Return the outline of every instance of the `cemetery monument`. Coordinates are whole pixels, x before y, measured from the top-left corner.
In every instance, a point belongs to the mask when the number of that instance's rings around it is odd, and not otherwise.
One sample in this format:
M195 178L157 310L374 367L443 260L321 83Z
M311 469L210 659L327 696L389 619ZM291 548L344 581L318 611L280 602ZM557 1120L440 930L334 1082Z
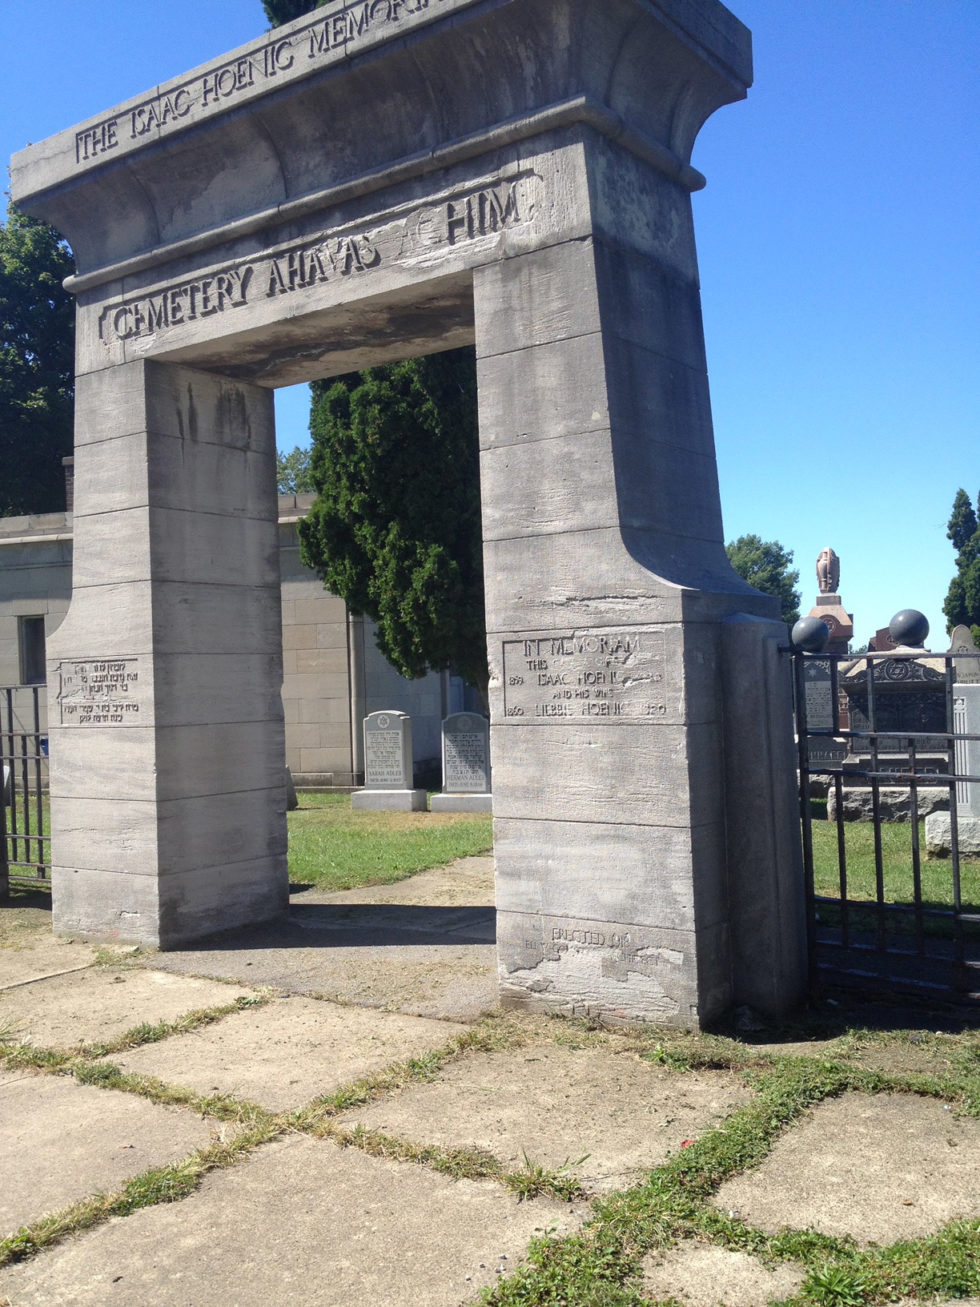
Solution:
M807 971L788 674L778 605L737 578L725 556L708 392L691 199L704 180L689 162L697 133L710 113L744 97L752 76L749 32L716 0L332 0L312 13L14 156L13 200L63 231L77 257L77 361L73 602L48 649L55 930L166 948L284 912L287 900L272 388L475 342L478 370L500 981L504 1002L598 1016L703 1025L736 1003L779 1013L801 995Z

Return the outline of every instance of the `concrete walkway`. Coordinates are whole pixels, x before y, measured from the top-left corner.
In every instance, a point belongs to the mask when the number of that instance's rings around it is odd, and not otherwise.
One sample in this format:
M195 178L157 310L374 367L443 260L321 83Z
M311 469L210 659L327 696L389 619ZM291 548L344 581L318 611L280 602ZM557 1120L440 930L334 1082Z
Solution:
M596 1197L638 1184L648 1172L754 1099L751 1081L734 1068L678 1071L657 1061L664 1034L589 1031L569 1023L496 1014L491 861L481 857L384 888L340 894L297 893L287 924L210 941L199 949L142 957L52 938L42 909L0 905L0 1158L0 1239L25 1227L42 1244L45 1217L70 1231L0 1271L0 1303L212 1307L336 1304L340 1307L465 1304L518 1267L533 1236L581 1230ZM777 1139L763 1165L728 1179L712 1200L759 1231L809 1227L863 1244L922 1238L954 1218L979 1216L980 1121L951 1111L948 1100L906 1093L848 1094L825 1100ZM806 1268L771 1264L700 1239L663 1249L645 1259L641 1291L652 1301L670 1296L697 1304L760 1304L797 1293ZM950 1060L980 1054L970 1035L850 1037L844 1012L837 1028L793 1044L756 1031L752 1055L830 1057L895 1075L949 1074ZM577 1194L520 1199L504 1179L547 1173L578 1181Z

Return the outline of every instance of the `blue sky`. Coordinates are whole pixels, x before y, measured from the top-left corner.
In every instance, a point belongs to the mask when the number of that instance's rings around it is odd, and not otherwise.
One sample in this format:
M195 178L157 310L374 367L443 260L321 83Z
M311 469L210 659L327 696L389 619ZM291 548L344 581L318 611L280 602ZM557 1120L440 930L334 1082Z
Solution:
M806 612L816 591L814 560L825 544L841 556L841 592L861 643L901 607L920 607L931 620L933 647L943 647L942 602L954 565L945 525L956 488L980 491L980 0L739 0L730 7L753 30L756 82L746 102L721 109L703 128L692 159L709 183L694 199L709 367L726 539L753 531L794 551ZM47 0L44 7L0 0L0 30L5 56L0 88L0 157L46 137L260 35L266 25L259 0L170 0L164 5L115 0ZM304 389L279 394L280 447L307 443Z

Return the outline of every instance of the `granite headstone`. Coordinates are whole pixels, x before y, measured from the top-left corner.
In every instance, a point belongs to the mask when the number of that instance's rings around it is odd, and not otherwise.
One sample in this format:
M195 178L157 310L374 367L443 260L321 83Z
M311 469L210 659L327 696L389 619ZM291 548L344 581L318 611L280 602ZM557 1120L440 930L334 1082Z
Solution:
M363 722L365 775L365 788L352 794L352 808L366 810L424 811L426 807L426 790L413 788L413 761L411 723L409 715L396 709L370 713Z
M486 719L477 714L464 712L450 715L442 723L442 738L443 792L433 796L430 805L433 811L461 811L488 812L492 810L490 778L489 725Z

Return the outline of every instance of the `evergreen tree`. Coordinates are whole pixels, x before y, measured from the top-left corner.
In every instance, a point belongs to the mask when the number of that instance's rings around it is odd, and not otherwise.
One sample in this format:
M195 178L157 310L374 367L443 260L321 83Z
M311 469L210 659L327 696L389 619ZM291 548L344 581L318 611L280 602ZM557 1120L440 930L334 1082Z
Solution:
M464 349L370 369L313 385L311 474L317 500L299 527L302 558L354 612L368 614L376 623L378 648L403 676L416 679L430 670L454 669L486 696L487 674L474 351Z
M789 624L794 624L800 615L800 592L795 588L799 578L799 571L791 568L794 554L775 541L764 541L757 535L749 533L726 545L726 552L733 569L755 588L780 600L782 620Z
M980 526L977 521L980 510L980 495L976 512L967 493L961 487L956 493L948 526L947 535L956 551L956 575L952 578L943 607L949 632L957 625L970 626L975 640L980 640Z
M12 203L8 208L6 225L0 226L0 517L64 509L64 479L61 460L73 450L74 301L61 284L74 270L72 254L55 229L18 211Z

